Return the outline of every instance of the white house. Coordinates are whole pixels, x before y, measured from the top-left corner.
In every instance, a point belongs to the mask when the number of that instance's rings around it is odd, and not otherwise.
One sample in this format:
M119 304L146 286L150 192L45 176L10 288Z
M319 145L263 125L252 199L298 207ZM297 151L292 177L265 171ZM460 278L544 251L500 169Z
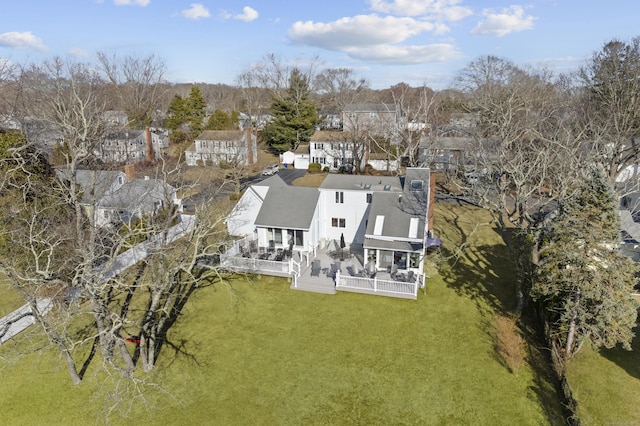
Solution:
M430 210L433 189L430 170L425 168L407 168L405 177L385 177L329 174L319 188L295 187L286 185L279 176L274 176L259 184L253 186L245 193L227 221L230 232L234 235L250 235L253 231L258 248L271 251L281 248L297 251L312 258L318 248L322 249L343 238L348 248L358 246L364 250L364 260L371 262L378 270L397 269L418 274L423 274L423 260L431 227Z
M219 165L222 163L227 163L233 165L250 165L257 162L257 136L252 132L250 127L244 130L207 130L203 132L196 138L194 142L185 152L185 158L187 165L194 166L199 164L206 165Z
M281 154L280 155L280 163L286 167L291 166L296 169L302 169L307 170L310 164L309 145L305 144L301 144L294 150L289 150Z
M277 175L268 178L258 183L251 185L243 194L226 219L225 222L227 226L228 233L233 236L245 236L256 232L255 221L269 190L273 188L274 191L287 187L286 183Z

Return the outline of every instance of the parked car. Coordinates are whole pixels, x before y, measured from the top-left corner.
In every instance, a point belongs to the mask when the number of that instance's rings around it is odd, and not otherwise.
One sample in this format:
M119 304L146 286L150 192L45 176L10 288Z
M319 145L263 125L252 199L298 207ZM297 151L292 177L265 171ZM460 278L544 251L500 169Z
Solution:
M275 164L268 166L262 171L262 175L265 176L269 176L273 175L279 171L279 166L278 164Z

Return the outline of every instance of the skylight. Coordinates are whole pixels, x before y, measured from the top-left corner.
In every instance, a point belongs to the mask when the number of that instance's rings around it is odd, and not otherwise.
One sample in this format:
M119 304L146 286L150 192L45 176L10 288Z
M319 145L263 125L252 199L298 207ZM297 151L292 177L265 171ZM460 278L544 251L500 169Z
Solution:
M366 183L365 185L364 183L364 189L369 189L371 188L371 184L370 183Z
M408 237L411 238L417 238L419 221L419 218L413 216L410 220Z
M376 218L374 228L374 235L382 235L382 231L384 223L384 219L385 219L384 215L377 215Z
M421 180L412 180L410 184L411 190L414 191L422 191L423 189L423 181Z
M391 187L391 185L387 184L385 185L384 186L384 190L386 191L390 191Z

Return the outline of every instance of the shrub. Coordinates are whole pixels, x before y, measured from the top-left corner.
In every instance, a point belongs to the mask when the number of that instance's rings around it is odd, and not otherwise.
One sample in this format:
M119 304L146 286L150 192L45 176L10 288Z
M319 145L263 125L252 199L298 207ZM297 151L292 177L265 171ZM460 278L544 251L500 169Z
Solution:
M339 171L340 174L344 174L346 170L345 166L340 166L338 171Z
M309 164L308 171L310 173L320 173L322 169L322 167L320 163L315 162Z
M240 193L236 192L232 193L231 193L229 197L231 201L236 201L240 199L241 195Z
M526 355L525 348L525 342L518 330L516 318L511 316L506 316L500 315L495 319L496 339L496 348L497 354L506 367L513 373L517 372L524 364Z
M328 166L326 166L321 170L326 173L330 172L330 167Z
M374 169L372 165L370 164L366 164L364 167L364 174L371 175Z

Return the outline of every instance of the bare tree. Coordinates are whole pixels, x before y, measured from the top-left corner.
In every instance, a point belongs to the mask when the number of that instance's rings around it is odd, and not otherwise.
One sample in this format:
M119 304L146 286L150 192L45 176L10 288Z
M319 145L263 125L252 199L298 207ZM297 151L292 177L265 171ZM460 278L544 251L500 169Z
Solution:
M166 65L164 60L154 55L150 55L142 57L129 55L120 57L102 52L98 52L98 66L111 84L118 96L118 104L129 114L131 125L139 127L150 124L154 112L158 109L161 98L164 97Z

